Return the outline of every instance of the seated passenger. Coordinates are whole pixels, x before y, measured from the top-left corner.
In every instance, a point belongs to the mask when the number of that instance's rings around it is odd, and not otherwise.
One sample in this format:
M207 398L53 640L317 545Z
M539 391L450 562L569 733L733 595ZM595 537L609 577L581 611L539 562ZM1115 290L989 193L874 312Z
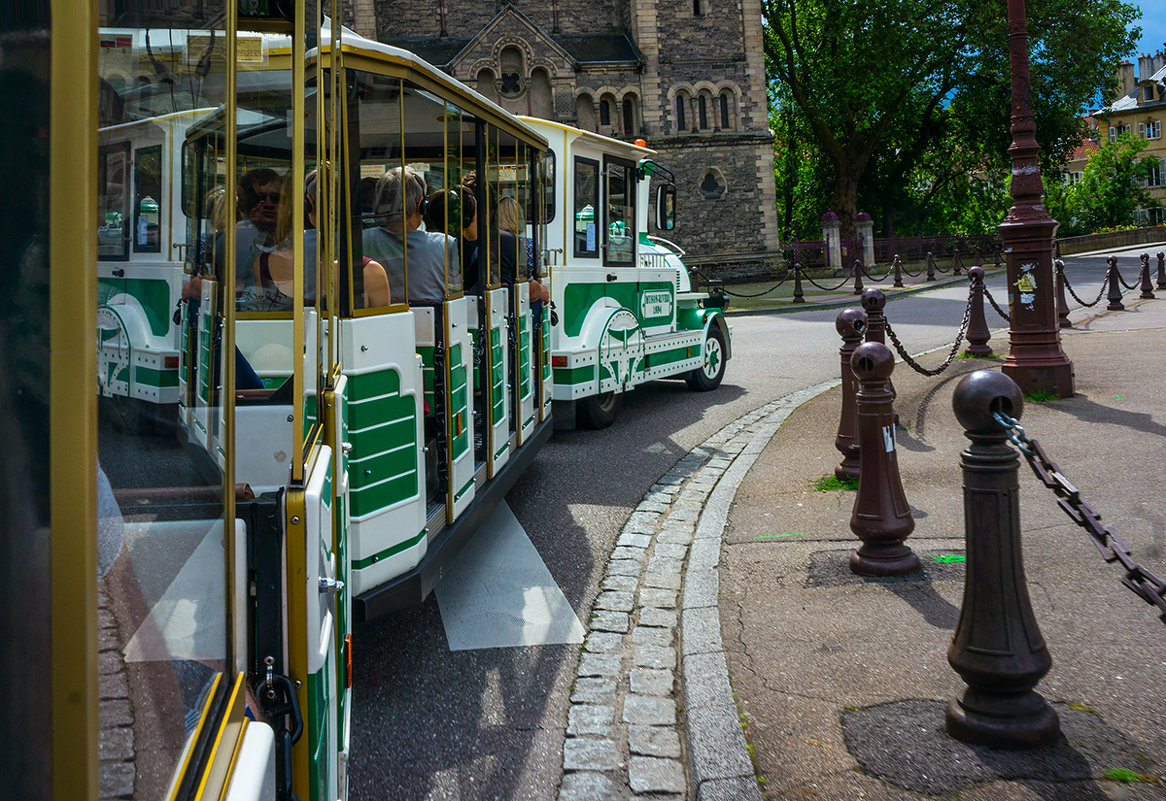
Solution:
M533 251L533 241L522 234L519 204L513 197L505 196L498 201L498 218L500 233L499 242L504 251L510 248L509 240L502 238L508 234L515 237L516 244L511 252L518 258L525 257L524 273L529 279L529 298L532 303L550 302L549 289L535 278L535 255ZM507 258L503 257L503 272L506 270Z
M449 263L448 291L455 292L463 290L465 275L475 275L477 254L476 241L477 237L474 198L463 186L452 189L436 192L430 197L425 214L426 229L431 232L443 231L453 238L462 238L459 247L461 259Z
M281 204L276 231L276 236L280 243L272 253L260 253L252 264L254 285L259 288L257 305L259 311L287 311L292 308L293 280L293 257L291 233L292 208L289 202ZM317 250L317 223L316 200L318 172L313 169L305 179L304 216L307 228L304 232L304 304L310 306L316 304ZM382 265L366 256L363 266L363 303L357 304L366 307L387 306L391 302L387 274Z
M363 255L376 260L387 269L391 296L399 298L405 295L405 270L408 263L408 303L438 303L445 299L446 258L452 266L459 264L457 240L443 233L426 231L423 227L427 190L423 177L412 168L392 168L378 181L376 209L378 226L363 232Z

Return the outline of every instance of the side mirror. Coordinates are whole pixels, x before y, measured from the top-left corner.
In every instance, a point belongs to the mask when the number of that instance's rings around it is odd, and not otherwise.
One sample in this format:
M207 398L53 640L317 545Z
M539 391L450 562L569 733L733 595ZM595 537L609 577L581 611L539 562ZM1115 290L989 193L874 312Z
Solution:
M662 184L657 187L656 206L656 226L658 230L665 231L673 230L675 225L675 207L676 189L674 184Z

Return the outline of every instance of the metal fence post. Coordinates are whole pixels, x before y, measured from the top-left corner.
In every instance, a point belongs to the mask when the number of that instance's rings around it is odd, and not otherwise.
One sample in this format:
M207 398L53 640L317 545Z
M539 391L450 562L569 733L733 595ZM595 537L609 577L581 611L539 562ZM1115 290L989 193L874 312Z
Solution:
M970 279L971 309L966 336L968 345L964 352L977 356L987 356L993 353L992 348L987 344L991 337L986 321L984 309L984 269L979 266L973 266L967 271Z
M919 565L918 557L903 543L914 529L914 520L902 487L897 463L893 401L894 396L889 381L894 365L894 356L890 349L878 342L867 342L857 347L851 357L851 364L860 387L856 397L856 404L860 459L859 484L850 522L851 530L864 544L850 555L849 566L855 574L867 576L900 576L916 570Z
M1154 299L1153 286L1151 275L1148 253L1143 253L1140 258L1141 260L1141 286L1140 284L1141 293L1139 297L1143 299Z
M1108 302L1107 306L1107 310L1124 310L1120 281L1120 276L1117 266L1117 257L1112 255L1107 258L1108 267L1107 276L1109 287L1107 297Z
M866 315L859 309L850 308L839 313L836 319L836 329L843 339L843 344L840 349L842 399L839 423L834 446L842 455L842 460L833 473L840 481L848 478L857 479L859 475L860 453L857 430L856 403L857 384L851 365L851 356L862 341L866 328Z
M1034 616L1026 586L1021 547L1017 472L1019 461L1016 451L1008 445L1006 429L993 417L997 411L1019 419L1024 401L1018 385L1001 372L981 370L963 378L953 393L953 409L971 444L962 453L967 570L961 614L948 654L949 663L968 685L961 696L948 705L945 716L947 732L960 741L998 748L1023 749L1047 745L1059 736L1059 717L1034 688L1051 666L1051 659Z

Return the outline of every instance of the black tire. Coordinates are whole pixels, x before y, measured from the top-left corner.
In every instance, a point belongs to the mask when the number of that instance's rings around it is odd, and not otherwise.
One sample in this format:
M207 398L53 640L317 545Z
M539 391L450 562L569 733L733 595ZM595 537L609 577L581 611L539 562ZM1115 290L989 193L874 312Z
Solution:
M132 436L149 436L155 433L154 417L151 411L142 401L121 396L102 398L104 409L116 431Z
M576 408L576 425L580 428L595 430L606 428L614 422L618 414L623 398L622 393L609 392L577 401Z
M710 391L718 387L723 379L725 373L727 348L725 338L723 333L718 325L713 324L709 330L703 351L704 355L704 364L685 375L685 379L689 387L697 391Z

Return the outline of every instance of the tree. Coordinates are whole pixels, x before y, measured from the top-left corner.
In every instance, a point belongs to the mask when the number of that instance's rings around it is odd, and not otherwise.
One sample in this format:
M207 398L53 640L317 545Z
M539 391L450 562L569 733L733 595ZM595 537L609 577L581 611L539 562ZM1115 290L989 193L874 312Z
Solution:
M829 205L842 219L844 236L852 231L859 196L878 204L888 227L895 224L886 212L914 206L907 178L927 164L929 187L956 185L973 173L1005 175L1009 141L1010 92L1005 4L997 0L762 0L767 70L773 97L781 112L795 112L814 149L833 171ZM1132 47L1139 32L1125 30L1138 10L1125 0L1032 0L1028 8L1034 108L1045 164L1057 164L1080 141L1083 131L1079 112L1101 92L1108 98L1114 91L1113 64Z
M1151 197L1144 184L1154 170L1162 168L1159 159L1139 156L1148 144L1145 140L1136 139L1125 133L1112 142L1107 142L1089 158L1080 181L1072 185L1059 181L1051 182L1048 188L1047 203L1051 214L1061 222L1060 234L1065 235L1088 234L1100 229L1133 224L1135 209L1157 208L1160 204Z

